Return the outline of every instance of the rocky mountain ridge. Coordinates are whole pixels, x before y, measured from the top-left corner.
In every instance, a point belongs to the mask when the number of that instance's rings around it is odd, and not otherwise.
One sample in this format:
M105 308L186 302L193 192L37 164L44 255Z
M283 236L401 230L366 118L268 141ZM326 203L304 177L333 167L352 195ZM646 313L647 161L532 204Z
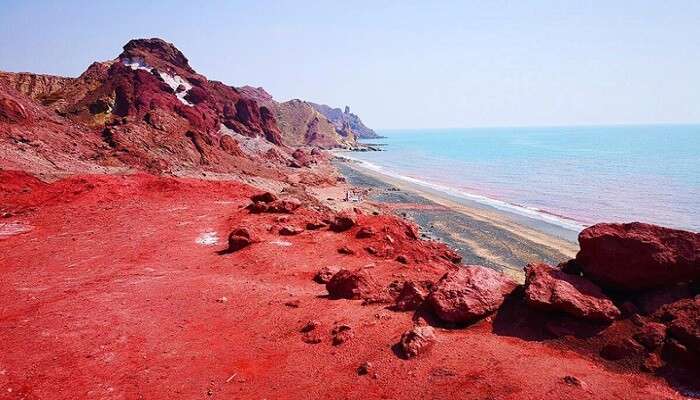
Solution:
M296 100L278 104L262 88L260 94L245 87L239 89L207 78L192 69L187 58L173 45L160 39L132 39L115 59L91 64L80 77L72 78L26 73L0 72L0 143L6 150L2 161L7 166L16 165L30 171L32 162L38 170L73 168L88 163L93 168L132 168L174 173L189 171L238 172L247 159L256 168L299 165L292 156L293 147L306 146L353 148L357 144L351 131L337 131L330 122L305 102ZM16 113L21 109L31 109L24 118ZM62 163L53 159L71 157L70 161Z

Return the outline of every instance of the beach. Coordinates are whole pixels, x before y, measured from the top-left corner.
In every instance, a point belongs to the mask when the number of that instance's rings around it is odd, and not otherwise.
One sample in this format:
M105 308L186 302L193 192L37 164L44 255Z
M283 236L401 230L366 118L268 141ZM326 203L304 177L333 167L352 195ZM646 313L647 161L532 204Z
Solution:
M503 272L519 280L524 279L523 269L528 263L543 262L555 265L574 257L579 248L576 239L578 232L552 223L520 215L466 199L457 197L367 168L361 163L337 154L334 164L350 185L366 191L365 201L415 222L427 238L443 242L460 253L464 264L474 264L483 265Z

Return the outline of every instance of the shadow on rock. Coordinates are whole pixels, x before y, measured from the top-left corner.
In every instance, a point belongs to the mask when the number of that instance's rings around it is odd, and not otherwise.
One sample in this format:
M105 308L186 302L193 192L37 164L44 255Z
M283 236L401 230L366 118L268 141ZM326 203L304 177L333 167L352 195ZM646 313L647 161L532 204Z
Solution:
M502 306L493 317L492 332L497 335L515 337L529 341L541 341L554 339L565 336L573 336L580 339L589 338L595 336L607 328L609 324L591 322L580 320L562 313L541 311L528 306L522 297L521 288L506 298Z

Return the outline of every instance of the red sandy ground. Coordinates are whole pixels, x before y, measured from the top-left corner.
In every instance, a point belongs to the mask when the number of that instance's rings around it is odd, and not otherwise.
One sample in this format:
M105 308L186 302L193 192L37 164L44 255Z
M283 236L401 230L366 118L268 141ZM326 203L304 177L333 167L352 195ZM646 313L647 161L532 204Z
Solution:
M267 231L279 214L250 214L243 208L254 190L241 184L152 177L147 175L75 177L45 185L22 174L3 173L0 205L13 214L3 220L5 236L0 235L0 398L51 399L225 398L286 399L337 398L359 399L464 398L470 399L681 398L666 383L650 375L610 369L598 360L548 343L493 334L489 320L464 329L437 329L438 342L429 352L409 361L398 358L390 349L411 325L412 312L392 312L383 304L361 305L362 301L328 300L324 286L311 281L315 271L324 266L362 267L373 263L372 273L385 283L397 278L436 279L450 266L431 257L438 247L416 241L396 244L397 249L423 261L406 265L368 255L361 248L366 245L349 232L309 231L290 237ZM254 228L262 241L234 254L221 255L228 232L240 225ZM351 325L356 336L340 346L331 346L330 331L336 320ZM309 319L321 321L322 343L306 344L298 331ZM398 224L394 218L361 216L360 224L380 228ZM218 233L219 243L210 247L196 242L198 236L209 231ZM290 217L290 224L303 225L314 213L303 209ZM372 365L369 375L357 376L357 367L368 360ZM345 244L357 250L357 255L341 255L336 250ZM567 374L584 382L581 387L564 383ZM32 228L26 233L9 234L16 227ZM284 304L298 299L298 309Z

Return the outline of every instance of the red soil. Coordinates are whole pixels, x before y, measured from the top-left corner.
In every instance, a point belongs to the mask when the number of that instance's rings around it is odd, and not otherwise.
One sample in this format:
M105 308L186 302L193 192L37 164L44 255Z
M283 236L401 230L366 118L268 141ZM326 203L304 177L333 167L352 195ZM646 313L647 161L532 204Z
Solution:
M385 287L393 280L437 280L452 265L440 257L445 247L408 238L403 222L388 216L358 216L358 226L338 234L325 229L279 237L279 228L288 225L301 227L324 216L304 208L285 218L278 214L251 214L244 208L257 190L233 182L213 182L138 175L122 176L76 176L47 185L21 173L1 173L0 212L8 212L0 224L19 224L32 230L0 237L0 344L0 398L51 399L99 398L264 398L287 399L316 398L454 398L495 399L682 398L671 387L654 376L608 365L594 355L574 352L563 343L499 335L489 319L466 328L436 328L437 343L426 353L405 361L391 350L412 324L413 313L390 311L387 304L327 299L325 286L312 281L320 267L335 266L351 269L365 267ZM234 253L222 254L228 233L239 226L251 229L260 241ZM337 322L349 325L354 335L338 347L331 344L331 331ZM320 323L314 330L322 342L314 344L303 341L300 329L313 319ZM220 240L214 246L197 243L206 232L215 232ZM370 238L356 239L357 230L370 225L377 233ZM345 245L356 251L354 255L341 255L337 250ZM372 256L363 249L369 245L381 251ZM398 255L407 257L408 265L393 260ZM365 376L356 372L364 362Z

